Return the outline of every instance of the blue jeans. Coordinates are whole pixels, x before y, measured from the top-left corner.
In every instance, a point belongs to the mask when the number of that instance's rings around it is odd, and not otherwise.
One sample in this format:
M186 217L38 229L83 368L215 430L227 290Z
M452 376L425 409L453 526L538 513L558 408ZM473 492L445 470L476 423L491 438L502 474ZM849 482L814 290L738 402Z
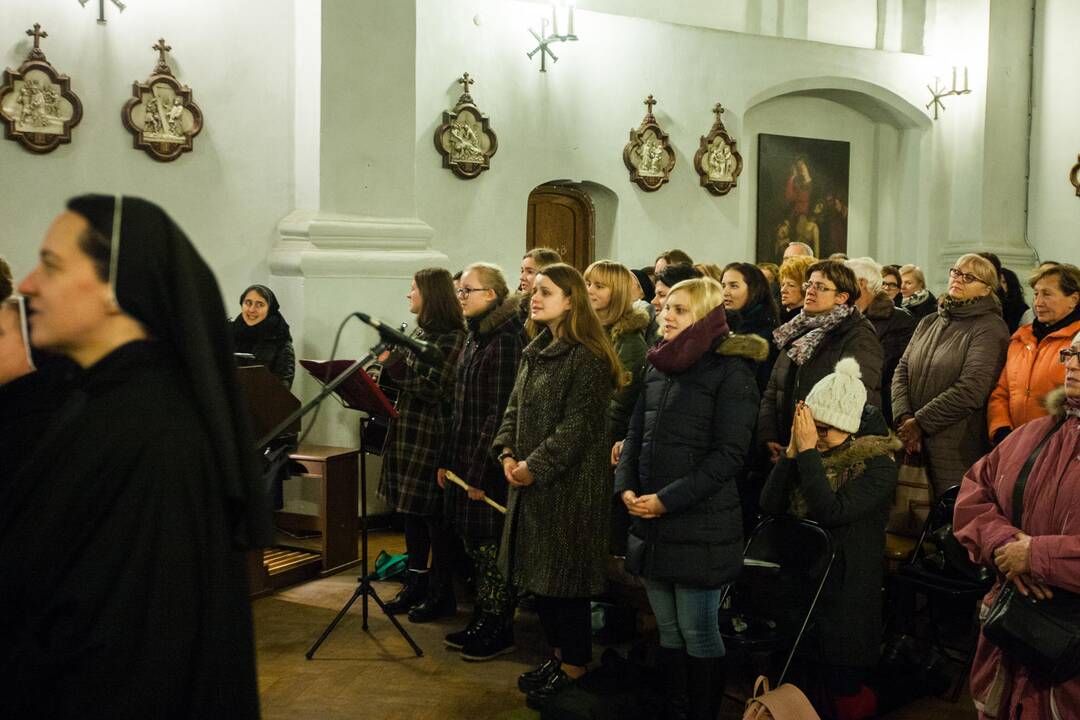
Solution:
M725 651L719 628L718 612L722 588L710 589L693 587L667 582L644 579L647 595L656 618L662 647L672 649L685 649L690 656L700 658L724 657Z

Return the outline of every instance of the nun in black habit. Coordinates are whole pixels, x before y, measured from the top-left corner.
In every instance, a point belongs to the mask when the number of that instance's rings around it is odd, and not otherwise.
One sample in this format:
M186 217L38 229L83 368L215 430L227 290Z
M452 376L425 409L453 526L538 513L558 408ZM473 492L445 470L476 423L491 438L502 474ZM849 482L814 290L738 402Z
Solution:
M86 196L73 199L49 229L40 252L40 263L19 286L28 299L32 345L64 353L82 368L66 398L25 463L0 496L0 701L5 716L23 718L256 718L259 711L244 549L264 545L270 529L246 412L235 377L231 341L221 297L210 270L181 231L159 207L140 199Z
M241 311L232 322L232 329L235 352L254 355L256 364L264 366L287 387L291 388L295 372L295 355L289 326L280 311L280 306L274 293L264 285L256 284L248 287L240 297Z

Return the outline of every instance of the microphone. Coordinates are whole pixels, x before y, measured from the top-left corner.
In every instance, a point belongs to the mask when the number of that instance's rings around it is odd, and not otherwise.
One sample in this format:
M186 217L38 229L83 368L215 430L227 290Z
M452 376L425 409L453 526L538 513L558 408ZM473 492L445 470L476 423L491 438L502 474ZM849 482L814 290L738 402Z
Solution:
M354 315L377 331L384 342L408 348L414 352L419 358L432 363L438 362L443 358L443 353L436 345L405 334L399 330L386 324L380 320L362 312L355 312Z

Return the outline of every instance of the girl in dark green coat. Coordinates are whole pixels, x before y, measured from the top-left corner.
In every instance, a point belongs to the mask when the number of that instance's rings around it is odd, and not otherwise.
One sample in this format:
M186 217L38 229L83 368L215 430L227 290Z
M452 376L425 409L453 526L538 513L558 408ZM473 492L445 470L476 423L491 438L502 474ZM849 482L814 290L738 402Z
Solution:
M620 364L587 297L584 280L577 270L562 263L546 267L536 278L530 308L530 332L536 337L525 350L502 425L493 444L510 486L507 515L500 552L500 565L518 590L535 593L538 612L554 657L519 679L519 687L528 693L528 705L537 709L583 675L591 658L590 597L603 590L612 482L606 433L597 431L603 424L613 391L624 384Z

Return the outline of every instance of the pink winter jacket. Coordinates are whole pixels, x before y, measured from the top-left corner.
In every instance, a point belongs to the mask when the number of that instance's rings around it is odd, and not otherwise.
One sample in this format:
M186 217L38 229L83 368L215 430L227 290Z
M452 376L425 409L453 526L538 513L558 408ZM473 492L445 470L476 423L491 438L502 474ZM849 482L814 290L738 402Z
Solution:
M1071 416L1049 441L1030 472L1024 500L1023 531L1032 536L1031 547L1032 576L1048 585L1080 593L1080 420ZM1047 397L1047 406L1052 415L1029 422L1016 429L1002 444L971 467L963 479L954 513L954 533L976 562L993 567L993 550L1013 539L1018 530L1012 523L1012 492L1021 467L1042 438L1051 430L1064 412L1064 392L1059 390ZM971 677L972 696L981 718L1048 720L1080 718L1080 677L1055 687L1042 677L1034 676L980 635ZM1001 578L983 600L983 614L989 608L1001 587ZM1016 715L1018 705L1024 709Z

